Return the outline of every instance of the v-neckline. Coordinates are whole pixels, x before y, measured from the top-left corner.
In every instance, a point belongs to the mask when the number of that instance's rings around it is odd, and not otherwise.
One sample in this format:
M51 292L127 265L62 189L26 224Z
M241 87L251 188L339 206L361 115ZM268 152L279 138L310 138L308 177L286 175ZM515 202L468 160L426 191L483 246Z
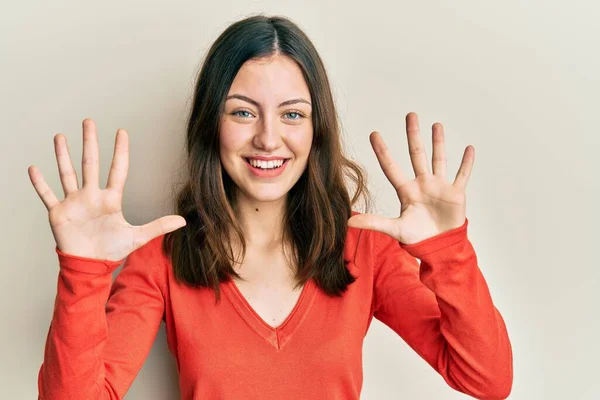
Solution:
M256 312L238 288L233 279L229 279L223 286L225 294L235 309L241 317L251 328L276 349L280 351L305 319L314 300L316 292L316 286L311 278L305 284L295 305L289 314L281 324L276 327L271 326Z

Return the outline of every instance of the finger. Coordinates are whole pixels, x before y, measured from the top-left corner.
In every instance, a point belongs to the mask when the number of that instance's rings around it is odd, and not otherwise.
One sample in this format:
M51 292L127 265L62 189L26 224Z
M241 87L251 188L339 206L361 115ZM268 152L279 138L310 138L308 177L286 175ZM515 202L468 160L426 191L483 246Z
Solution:
M415 176L417 176L429 173L426 152L420 137L418 118L417 113L411 112L406 115L406 129L410 156L412 165L415 172Z
M184 218L178 215L172 215L170 216L166 216L141 226L136 227L137 231L136 237L134 239L134 246L136 249L142 246L158 236L165 234L180 228L186 225L186 222Z
M387 178L397 191L407 180L399 167L393 159L388 149L381 136L378 132L372 132L370 136L370 141L382 170Z
M78 190L78 178L71 159L66 136L57 133L54 138L54 145L58 168L59 170L59 175L65 197L69 194Z
M87 118L82 121L83 135L83 143L82 172L83 176L82 183L82 187L98 187L99 183L99 160L98 141L95 122L91 119Z
M444 133L442 124L438 123L434 123L432 127L432 144L433 148L432 161L433 174L445 179L446 175L446 171L447 161L446 159Z
M453 181L453 185L464 190L466 188L468 180L470 176L474 162L474 158L475 150L473 146L467 146L463 155L462 161L454 182Z
M129 164L129 142L128 133L123 129L118 129L115 140L114 153L107 183L107 188L115 189L120 192L123 192L125 183L127 176Z
M38 195L46 207L48 211L55 207L59 202L55 195L51 189L47 184L44 179L42 175L39 171L36 166L30 166L28 169L28 174L31 181Z
M378 231L386 234L395 238L396 234L396 224L395 220L385 217L369 214L359 214L351 217L348 221L348 226L361 229L366 229Z

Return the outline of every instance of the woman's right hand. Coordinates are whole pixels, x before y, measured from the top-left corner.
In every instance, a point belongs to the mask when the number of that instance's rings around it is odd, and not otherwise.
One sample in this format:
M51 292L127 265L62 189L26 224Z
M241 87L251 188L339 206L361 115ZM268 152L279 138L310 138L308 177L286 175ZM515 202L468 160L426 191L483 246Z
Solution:
M65 135L60 134L54 135L54 144L60 177L64 192L65 198L59 201L35 165L28 167L28 173L33 186L49 212L49 220L53 235L59 250L70 255L102 260L119 261L154 238L182 227L186 225L185 219L178 215L166 216L141 226L132 226L124 218L122 211L122 199L124 186L128 172L129 158L128 133L123 129L119 129L116 136L114 152L106 188L99 189L99 156L97 134L94 121L88 118L82 121L83 130L82 189L78 185L78 179L70 157Z

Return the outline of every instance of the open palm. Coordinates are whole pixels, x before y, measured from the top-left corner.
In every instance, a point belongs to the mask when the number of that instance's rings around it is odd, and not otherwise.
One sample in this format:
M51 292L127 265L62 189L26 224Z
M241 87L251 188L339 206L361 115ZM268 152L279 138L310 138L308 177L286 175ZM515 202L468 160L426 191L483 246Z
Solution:
M433 173L429 171L426 153L420 137L418 116L412 112L406 115L406 128L410 158L415 174L415 180L407 179L390 154L381 136L375 131L370 136L370 141L383 172L395 189L401 204L401 211L398 219L366 214L355 215L349 219L348 225L352 227L376 230L387 234L404 244L416 243L463 225L466 217L466 198L465 191L474 161L474 146L467 146L460 166L453 184L446 181L446 161L443 126L437 122L432 128L433 154L432 161Z
M93 120L87 118L82 123L83 135L82 178L82 187L80 188L64 135L58 133L54 138L55 150L59 173L65 197L61 202L55 195L36 166L32 165L28 169L30 179L37 193L47 208L51 229L59 250L67 254L89 258L113 261L120 261L135 250L156 237L184 226L186 222L184 218L178 215L164 216L141 226L130 225L125 219L122 212L122 198L129 165L129 143L127 131L119 129L115 140L115 149L106 188L99 188L99 153L96 126Z

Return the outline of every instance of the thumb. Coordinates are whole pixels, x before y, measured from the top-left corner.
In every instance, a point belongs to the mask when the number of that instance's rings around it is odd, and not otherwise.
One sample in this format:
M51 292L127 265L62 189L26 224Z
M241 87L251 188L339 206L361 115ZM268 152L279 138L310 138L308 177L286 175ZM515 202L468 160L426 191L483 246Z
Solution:
M169 216L164 216L144 225L138 227L138 234L133 243L139 244L140 247L146 243L161 235L174 231L186 225L186 220L182 217L178 215L173 215Z
M393 237L395 236L395 231L397 230L396 223L395 219L369 214L360 214L351 217L348 221L348 226L357 228L362 229L366 229L378 231L386 234Z

